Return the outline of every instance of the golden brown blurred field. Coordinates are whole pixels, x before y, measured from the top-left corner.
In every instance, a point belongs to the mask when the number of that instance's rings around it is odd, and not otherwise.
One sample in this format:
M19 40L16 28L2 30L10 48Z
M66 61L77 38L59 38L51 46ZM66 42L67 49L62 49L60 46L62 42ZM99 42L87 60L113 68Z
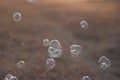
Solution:
M120 1L116 0L96 1L90 1L86 2L77 0L40 0L36 3L30 3L24 0L0 0L0 80L4 78L6 74L10 73L18 77L19 80L81 80L82 76L86 75L90 76L94 80L120 80L120 64L119 60L120 52ZM45 62L48 57L47 48L42 45L42 40L46 38L51 39L57 39L62 43L63 49L62 57L56 59L56 66L54 70L50 71L46 71L45 66ZM97 61L102 55L109 57L112 61L112 66L105 71L99 68ZM71 57L69 47L72 43L79 44L83 47L83 53L79 57L75 58ZM13 21L12 14L16 11L21 12L22 16L22 21L18 22ZM16 63L21 60L24 60L26 63L26 67L23 69L19 69L16 67ZM89 25L89 29L85 30L80 27L80 21L84 20L87 21ZM20 45L24 42L24 46Z

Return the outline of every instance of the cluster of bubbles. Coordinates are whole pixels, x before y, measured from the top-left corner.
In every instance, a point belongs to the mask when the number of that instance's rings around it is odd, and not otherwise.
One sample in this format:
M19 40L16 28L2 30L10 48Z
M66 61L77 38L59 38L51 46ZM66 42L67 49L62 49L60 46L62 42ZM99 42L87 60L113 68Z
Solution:
M48 40L50 39L44 39L43 41L43 45L46 46L48 46L48 56L51 57L47 59L46 62L46 69L48 70L52 70L55 66L56 65L55 58L57 58L61 57L62 53L62 47L59 41L55 39L50 41ZM81 46L76 44L72 44L70 47L70 52L72 57L78 57L82 52L82 48ZM103 69L107 69L111 64L111 60L104 56L102 56L99 60L98 62L99 66ZM21 13L17 11L18 12L14 12L13 15L13 20L17 22L20 21L21 21L22 17ZM7 74L4 79L5 80L17 80L17 77L10 74ZM80 24L80 26L84 29L88 29L88 23L85 21L81 21ZM20 61L16 64L18 68L24 68L26 64L25 63L24 61ZM90 80L92 79L88 76L83 76L82 80ZM38 1L39 0L25 0L31 3L34 3ZM24 43L20 44L23 45L24 45Z
M57 58L61 57L62 51L62 47L59 41L55 39L50 41L48 40L50 39L44 39L43 41L43 45L46 46L48 46L48 56L51 57L47 59L46 62L46 69L48 70L52 70L55 66L55 59L53 58Z
M111 64L111 60L104 56L102 56L99 60L98 62L101 68L103 69L107 69Z
M50 39L44 39L43 42L44 47L45 46L49 46L48 49L48 56L51 58L48 58L46 62L46 66L47 70L52 70L55 66L55 60L52 58L59 58L62 54L62 47L59 41L55 39L50 41L48 40ZM82 47L81 46L76 44L72 44L70 47L71 56L74 57L78 57L82 52ZM104 56L102 56L99 60L98 62L99 66L103 69L107 69L111 64L111 60ZM86 78L90 78L88 76L84 76L85 79L83 80L86 80Z
M7 74L3 80L18 80L17 77L11 74Z
M18 68L24 68L26 64L25 63L24 61L20 61L16 64Z

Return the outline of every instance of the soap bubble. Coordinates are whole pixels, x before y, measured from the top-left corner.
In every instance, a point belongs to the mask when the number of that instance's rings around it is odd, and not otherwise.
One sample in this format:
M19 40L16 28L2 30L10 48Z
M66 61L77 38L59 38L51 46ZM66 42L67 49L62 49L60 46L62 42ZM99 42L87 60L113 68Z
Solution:
M20 61L17 63L17 67L20 68L24 68L25 66L25 62L24 61Z
M3 80L17 80L17 77L12 75L13 74L7 74Z
M80 45L78 45L74 44L70 46L70 50L72 57L76 57L79 56L79 55L82 51L82 49Z
M48 58L46 61L46 69L48 70L52 70L55 66L55 60L52 58Z
M90 80L92 79L88 76L83 76L82 80Z
M5 77L5 78L10 79L12 79L10 78L14 75L10 74L7 74Z
M14 12L13 15L13 20L16 21L21 21L22 16L20 12Z
M39 0L25 0L31 3L34 3L38 1Z
M85 21L81 21L80 24L81 27L85 29L89 28L88 27L88 23Z
M111 67L111 60L104 56L102 56L99 60L98 62L100 66L102 69L107 69L110 65Z
M44 46L48 46L49 44L49 39L44 39L43 42Z
M48 53L49 57L56 58L60 57L62 52L62 47L59 41L57 40L54 40L50 41L50 42L48 50Z

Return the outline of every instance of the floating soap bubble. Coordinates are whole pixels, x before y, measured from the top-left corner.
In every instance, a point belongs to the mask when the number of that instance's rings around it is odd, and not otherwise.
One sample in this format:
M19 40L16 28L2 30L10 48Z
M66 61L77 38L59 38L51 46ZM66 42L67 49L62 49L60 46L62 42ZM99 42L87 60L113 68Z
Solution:
M48 53L49 57L56 58L60 57L62 52L62 47L59 41L57 40L54 40L50 41L50 42L48 50Z
M55 60L52 58L48 58L46 61L46 69L48 70L52 70L55 66Z
M102 69L107 69L110 65L111 67L111 60L104 56L102 56L99 60L98 62L100 66Z
M44 46L49 46L49 39L44 39L43 42Z
M25 0L31 3L34 3L38 1L39 0Z
M88 27L88 23L85 21L81 21L80 24L81 27L85 29L89 28Z
M16 12L14 13L13 14L13 20L16 21L21 21L22 16L20 12Z
M5 77L5 78L10 79L12 79L10 78L14 75L10 74L7 74Z
M17 67L20 68L24 68L25 66L25 62L24 61L20 61L17 63Z
M83 76L82 80L90 80L92 79L88 76Z
M72 57L78 57L81 52L82 52L82 49L80 45L79 45L74 44L70 46L70 50Z

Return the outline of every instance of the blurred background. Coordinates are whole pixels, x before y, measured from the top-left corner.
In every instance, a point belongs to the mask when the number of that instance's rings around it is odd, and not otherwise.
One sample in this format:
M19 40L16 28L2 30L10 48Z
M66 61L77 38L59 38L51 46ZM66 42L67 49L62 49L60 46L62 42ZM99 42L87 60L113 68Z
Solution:
M120 51L120 0L39 0L35 3L30 3L25 0L0 0L0 80L3 80L6 74L10 73L18 77L18 80L81 80L82 76L86 75L90 76L94 80L120 80ZM44 47L42 41L47 38L48 40L57 39L60 41L63 48L62 56L56 60L56 67L51 71L47 71L45 67L45 63L47 58L49 58L47 51L48 47ZM82 54L78 57L74 58L71 56L69 48L71 44L79 44L82 46L83 50ZM105 70L102 70L98 65L98 61L101 56L107 56L112 62L112 66ZM21 12L22 20L18 22L13 21L13 13L17 11ZM22 69L17 68L16 63L21 60L25 61L26 67ZM88 29L84 29L80 27L80 21L85 20L89 25Z

